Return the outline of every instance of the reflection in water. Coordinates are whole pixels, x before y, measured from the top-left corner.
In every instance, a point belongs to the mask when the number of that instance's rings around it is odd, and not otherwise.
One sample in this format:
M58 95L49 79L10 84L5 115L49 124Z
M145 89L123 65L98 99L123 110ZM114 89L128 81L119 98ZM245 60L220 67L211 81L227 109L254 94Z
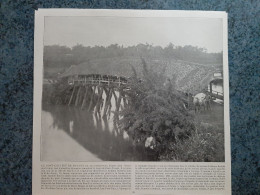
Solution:
M73 132L73 126L74 122L72 121L71 120L69 124L70 130L70 134L74 133Z
M121 133L114 130L113 125L113 115L108 119L90 113L86 110L81 110L80 108L64 106L56 105L45 105L43 109L44 110L51 114L53 122L52 126L63 130L80 144L86 149L92 153L98 156L100 159L108 161L142 161L149 160L146 154L144 147L140 146L133 146L132 142L128 136L125 132ZM43 121L43 123L47 123L51 121Z

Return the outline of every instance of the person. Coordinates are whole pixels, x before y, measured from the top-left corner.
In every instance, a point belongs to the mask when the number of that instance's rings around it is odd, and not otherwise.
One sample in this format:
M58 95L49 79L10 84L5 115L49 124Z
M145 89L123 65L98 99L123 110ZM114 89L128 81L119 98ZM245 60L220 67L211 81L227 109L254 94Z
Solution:
M207 110L211 110L211 97L209 93L207 91L205 99L206 100L205 104L206 102L206 108Z

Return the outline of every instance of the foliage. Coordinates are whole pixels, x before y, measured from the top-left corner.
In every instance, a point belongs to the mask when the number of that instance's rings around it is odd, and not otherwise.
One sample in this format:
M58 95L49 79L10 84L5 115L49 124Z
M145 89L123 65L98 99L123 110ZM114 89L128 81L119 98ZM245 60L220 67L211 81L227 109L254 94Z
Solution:
M171 143L170 148L170 152L166 154L160 156L160 160L167 160L184 162L187 161L202 162L200 161L209 162L223 162L225 159L224 154L225 154L223 141L224 137L223 131L217 129L213 127L205 127L200 124L196 124L196 131L192 132L188 139L183 140L177 139L175 143Z
M57 83L50 85L51 84L43 85L42 102L45 104L66 104L71 95L73 88L72 86L68 86L66 81L64 80L62 80Z
M140 81L135 75L130 82L130 86L128 91L126 91L129 104L121 113L124 117L119 121L120 129L126 131L135 144L144 147L147 138L155 137L155 149L146 148L148 155L152 153L154 160L189 161L200 162L207 161L211 162L224 161L224 139L223 128L198 121L195 116L185 109L183 105L187 98L183 93L175 89L174 84L174 78L170 79L166 77L164 71L158 72L154 72L142 59L143 69L143 76L144 80Z
M126 131L133 140L136 145L144 145L146 138L152 136L156 139L156 143L155 151L158 156L168 153L169 145L179 140L187 139L195 129L195 127L192 116L188 112L183 106L185 101L185 97L182 93L177 91L173 86L172 81L164 76L164 72L157 73L147 67L146 61L142 60L143 68L143 76L144 80L141 82L137 78L133 78L130 82L130 90L126 91L126 94L128 98L129 105L120 113L124 116L119 123L121 129Z
M205 49L192 46L188 45L182 47L180 46L176 46L171 43L164 48L160 46L154 46L147 44L139 44L134 46L124 47L117 44L113 44L106 47L102 46L87 47L82 45L77 45L71 48L64 46L55 45L49 46L44 46L44 72L45 76L51 77L54 73L56 74L65 70L72 65L77 65L90 60L112 58L117 58L119 57L129 59L133 59L141 57L148 59L154 58L155 59L180 60L198 63L207 65L212 64L222 64L222 53L208 53Z

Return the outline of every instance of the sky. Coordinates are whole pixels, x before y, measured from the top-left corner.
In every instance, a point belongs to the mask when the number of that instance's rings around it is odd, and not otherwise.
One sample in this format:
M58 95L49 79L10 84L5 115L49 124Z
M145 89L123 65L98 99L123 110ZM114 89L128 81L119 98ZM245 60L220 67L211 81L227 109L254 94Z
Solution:
M219 52L223 51L223 38L222 19L212 18L187 18L167 17L163 18L123 17L93 17L71 16L50 16L45 17L44 40L44 45L64 45L70 47L80 44L87 46L93 46L97 45L102 46L106 46L113 44L123 45L124 47L136 45L140 43L147 43L156 46L160 46L164 47L171 43L177 46L181 46L190 45L202 48L206 48L209 53L214 52Z

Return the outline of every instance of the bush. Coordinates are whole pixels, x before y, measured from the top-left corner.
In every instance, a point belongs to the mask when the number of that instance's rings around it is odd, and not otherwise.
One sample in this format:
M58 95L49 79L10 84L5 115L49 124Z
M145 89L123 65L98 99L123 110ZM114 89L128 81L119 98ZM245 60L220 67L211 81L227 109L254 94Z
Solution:
M42 100L43 104L63 104L63 105L67 104L72 92L73 88L73 86L69 86L65 80L60 80L60 81L54 84L45 84L43 85Z
M177 139L175 143L171 143L170 147L170 151L166 154L160 156L160 160L167 160L183 162L187 161L200 162L222 162L225 160L224 153L225 155L224 148L224 143L223 145L224 136L223 132L213 127L205 127L199 124L196 124L196 131L192 132L188 139L180 140L182 139Z
M193 116L184 108L185 96L174 88L174 84L171 79L165 78L164 71L157 73L147 67L147 65L144 60L142 60L143 66L143 78L142 82L134 76L130 82L130 90L126 91L126 94L128 98L129 105L121 113L123 117L119 122L119 126L122 131L126 131L135 144L144 145L147 138L150 137L154 137L156 146L153 150L158 157L157 161L171 151L170 146L178 140L184 140L189 138L195 130Z

